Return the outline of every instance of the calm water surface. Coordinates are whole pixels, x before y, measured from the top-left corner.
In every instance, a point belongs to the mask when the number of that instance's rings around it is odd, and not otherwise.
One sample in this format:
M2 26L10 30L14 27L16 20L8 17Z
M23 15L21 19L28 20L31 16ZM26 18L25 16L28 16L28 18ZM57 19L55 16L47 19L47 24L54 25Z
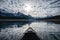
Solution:
M44 40L60 40L60 24L58 24L51 22L47 22L39 21L41 22L36 21L34 22L0 22L0 40L19 40L23 37L24 33L28 28L29 27L30 27L34 30L35 30L36 33L38 37Z

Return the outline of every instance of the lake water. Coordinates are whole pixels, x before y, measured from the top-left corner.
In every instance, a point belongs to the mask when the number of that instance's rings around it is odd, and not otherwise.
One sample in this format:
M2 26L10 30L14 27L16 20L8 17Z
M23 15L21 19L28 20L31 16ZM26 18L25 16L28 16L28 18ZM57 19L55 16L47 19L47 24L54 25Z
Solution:
M44 40L60 40L60 24L58 24L51 22L39 21L30 22L26 22L20 21L22 22L0 22L0 40L20 40L23 36L26 30L30 27L34 30L35 30L36 33L38 37Z

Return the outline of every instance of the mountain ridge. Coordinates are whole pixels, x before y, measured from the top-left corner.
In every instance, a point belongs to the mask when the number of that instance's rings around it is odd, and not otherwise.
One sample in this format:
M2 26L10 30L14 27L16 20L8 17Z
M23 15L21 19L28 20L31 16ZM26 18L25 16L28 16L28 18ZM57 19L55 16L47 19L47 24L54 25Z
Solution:
M13 18L23 18L21 19L25 18L24 19L28 18L32 18L32 16L30 15L26 15L22 13L19 12L15 13L11 13L5 12L5 13L1 11L6 11L4 10L0 10L0 18L9 18L7 19L11 18L15 19Z

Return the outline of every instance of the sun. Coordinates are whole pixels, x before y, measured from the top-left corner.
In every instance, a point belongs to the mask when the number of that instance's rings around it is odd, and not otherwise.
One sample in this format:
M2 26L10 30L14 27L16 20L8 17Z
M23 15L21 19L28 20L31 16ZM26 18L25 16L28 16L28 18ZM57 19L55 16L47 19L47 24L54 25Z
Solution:
M32 10L32 8L30 4L26 3L23 7L24 11L27 12L31 12Z

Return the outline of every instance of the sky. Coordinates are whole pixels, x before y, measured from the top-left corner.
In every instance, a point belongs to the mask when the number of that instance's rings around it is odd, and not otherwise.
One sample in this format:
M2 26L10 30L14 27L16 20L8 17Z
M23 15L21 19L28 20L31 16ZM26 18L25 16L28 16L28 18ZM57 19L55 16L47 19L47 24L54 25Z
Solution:
M60 15L60 0L0 0L0 9L3 9L11 13L15 13L20 12L26 15L31 15L33 17L42 17L53 16Z

